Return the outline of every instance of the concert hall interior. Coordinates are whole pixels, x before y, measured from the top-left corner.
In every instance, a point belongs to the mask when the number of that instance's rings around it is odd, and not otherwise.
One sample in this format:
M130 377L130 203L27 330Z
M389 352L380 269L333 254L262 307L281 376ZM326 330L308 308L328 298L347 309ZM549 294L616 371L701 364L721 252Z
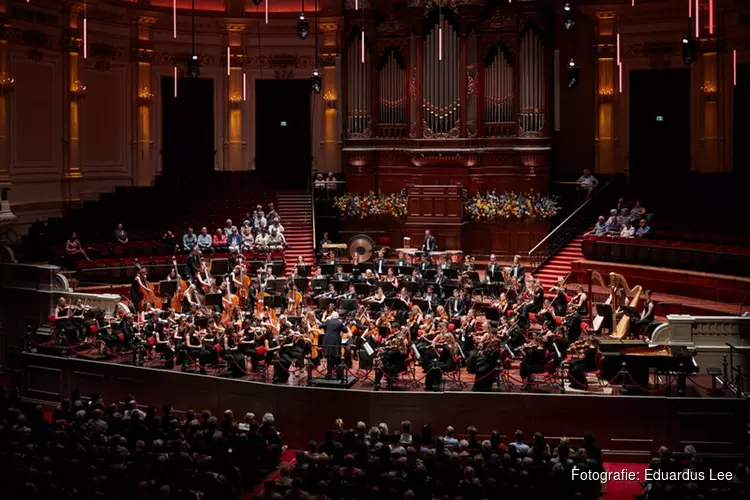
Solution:
M750 390L750 221L744 199L750 179L750 104L750 2L736 0L0 0L0 444L0 487L14 498L425 498L557 497L562 498L744 498L750 491L747 394ZM686 479L602 483L576 479L571 471L608 472L620 469L733 472L719 482Z

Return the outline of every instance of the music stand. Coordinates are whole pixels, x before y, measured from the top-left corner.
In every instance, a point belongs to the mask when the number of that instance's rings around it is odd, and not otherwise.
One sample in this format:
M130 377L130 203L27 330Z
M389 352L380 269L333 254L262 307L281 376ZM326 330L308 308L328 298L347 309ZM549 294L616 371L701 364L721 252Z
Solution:
M424 272L423 278L426 280L434 280L437 275L437 271L433 268L429 268L431 269L426 269Z
M422 312L430 312L429 304L426 300L419 298L413 298L412 301L413 304L419 307Z
M486 320L499 322L500 320L500 314L499 309L492 307L487 307L484 311L486 319Z
M376 312L378 312L382 310L382 308L383 304L373 301L367 301L366 303L369 311Z
M478 272L474 271L469 271L468 273L467 271L467 276L468 280L474 283L479 282L480 280Z
M299 265L298 267L297 265L297 275L301 277L305 277L305 278L309 276L311 271L311 266L305 265L300 269Z
M279 295L274 295L270 296L264 297L264 305L272 309L279 308L283 308L283 298Z
M415 268L414 266L398 266L398 274L403 275L411 275L413 272Z
M229 272L228 265L228 258L218 258L216 259L211 259L210 264L210 268L209 270L212 275L226 274Z
M372 290L373 286L367 283L357 283L354 285L356 293L359 295L365 296L369 296L372 292Z
M287 320L291 323L293 327L298 327L301 321L302 317L303 316L295 315L287 315Z
M334 299L329 297L322 297L317 299L318 303L318 309L323 310L323 311L327 310L329 304L334 302Z
M395 297L391 298L387 298L385 302L388 307L392 310L397 311L408 309L408 305L403 302L400 298Z
M282 278L274 278L273 281L272 286L268 286L272 280L268 280L267 283L267 287L272 288L278 295L278 293L282 293L284 288L286 284L286 280Z
M311 285L312 289L316 291L321 290L326 290L326 289L328 285L328 278L326 277L322 277L318 278L313 278L311 281Z
M195 325L197 329L203 329L207 328L208 324L208 317L198 317L200 318L195 318Z
M390 293L394 293L395 289L392 283L386 282L380 282L379 285L385 294L387 295Z
M307 292L308 286L308 282L307 278L303 277L298 277L294 279L294 284L299 291L303 294Z
M340 302L340 309L343 310L350 311L359 309L358 308L358 301L355 299L342 299Z
M333 275L335 272L335 265L331 264L325 264L321 266L321 274L326 275Z
M164 280L159 282L159 291L161 295L171 296L170 297L174 296L177 291L177 287L178 283L177 280Z
M444 276L450 279L457 279L458 277L458 270L454 268L447 268L443 270L443 272Z
M223 293L212 293L205 295L205 303L207 307L217 307L222 306L222 299Z
M342 271L343 272L347 274L352 274L353 268L353 263L343 263L342 265L341 263Z
M390 332L389 327L381 325L377 327L379 333L381 337L385 338L389 336Z
M368 270L373 270L374 272L374 264L371 262L359 262L359 267L362 272L366 272Z
M349 283L348 281L338 280L332 280L330 283L334 285L334 289L338 292L342 292L348 288Z
M408 293L412 295L416 294L419 290L419 285L417 282L409 281L408 282L404 282L404 287L408 292Z

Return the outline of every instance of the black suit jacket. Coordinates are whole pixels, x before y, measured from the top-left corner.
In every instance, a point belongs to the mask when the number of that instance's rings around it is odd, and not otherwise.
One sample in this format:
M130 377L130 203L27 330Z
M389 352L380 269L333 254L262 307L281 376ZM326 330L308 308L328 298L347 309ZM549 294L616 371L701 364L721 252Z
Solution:
M374 267L373 271L377 274L385 274L387 271L386 267L387 261L385 258L378 258L373 261L373 265Z
M323 340L324 355L327 357L339 358L341 355L340 348L341 350L341 334L345 327L344 323L339 319L328 319L323 325L325 334Z
M448 301L448 313L451 317L457 314L455 309L457 308L459 315L463 314L464 306L464 302L462 298L455 299L455 297L451 297ZM454 308L454 303L457 307Z
M515 277L519 279L520 280L524 278L525 276L525 269L523 265L515 265L511 266L511 277Z
M436 245L436 241L434 236L430 235L430 236L425 238L423 244L421 248L422 251L430 252L435 251L437 247Z

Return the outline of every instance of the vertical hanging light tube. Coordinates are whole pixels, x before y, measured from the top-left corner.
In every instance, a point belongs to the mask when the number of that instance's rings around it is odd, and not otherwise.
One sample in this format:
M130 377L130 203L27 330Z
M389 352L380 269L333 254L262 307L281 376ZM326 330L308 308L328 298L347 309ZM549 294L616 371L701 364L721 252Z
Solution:
M709 34L712 35L714 34L714 0L709 0Z
M177 68L176 63L173 69L173 74L174 92L174 96L176 99L177 95L178 89L177 81Z
M269 4L270 0L265 0L264 5L265 3L265 24L268 24L269 22Z
M243 73L243 101L246 101L247 99L247 75L244 71Z
M616 59L618 67L621 63L620 58L620 36L619 31L616 36Z
M700 0L695 0L695 35L696 39L701 37L700 36L700 17L699 12L700 4Z
M623 93L623 70L622 65L621 63L618 67L619 75L618 77L619 81L619 93Z
M177 40L177 0L173 0L172 12L173 14L173 38Z
M230 46L227 46L227 74L228 76L231 75L231 50Z
M733 86L737 87L737 51L735 48L733 51Z
M84 1L83 22L83 56L85 60L87 57L87 3L88 2Z
M365 35L364 28L363 26L361 33L361 63L365 64Z
M355 0L355 10L358 10L359 6L358 0Z
M693 0L688 0L688 17L691 18L692 18L692 8Z
M442 62L443 46L443 29L442 14L439 14L439 19L438 24L439 22L438 31L438 60Z

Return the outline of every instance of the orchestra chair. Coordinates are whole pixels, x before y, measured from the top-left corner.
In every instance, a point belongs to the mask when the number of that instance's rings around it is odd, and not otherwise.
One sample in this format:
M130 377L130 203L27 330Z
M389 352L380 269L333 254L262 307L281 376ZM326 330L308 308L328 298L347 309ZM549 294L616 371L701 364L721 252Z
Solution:
M561 364L556 363L555 358L551 358L545 363L545 372L536 373L531 375L532 389L537 387L540 388L557 389L564 393L564 380L561 368Z
M458 390L462 390L465 388L465 384L461 378L461 361L464 360L459 348L459 352L454 357L454 366L452 370L442 372L442 391L445 391L447 382L453 383L454 388L458 387Z

